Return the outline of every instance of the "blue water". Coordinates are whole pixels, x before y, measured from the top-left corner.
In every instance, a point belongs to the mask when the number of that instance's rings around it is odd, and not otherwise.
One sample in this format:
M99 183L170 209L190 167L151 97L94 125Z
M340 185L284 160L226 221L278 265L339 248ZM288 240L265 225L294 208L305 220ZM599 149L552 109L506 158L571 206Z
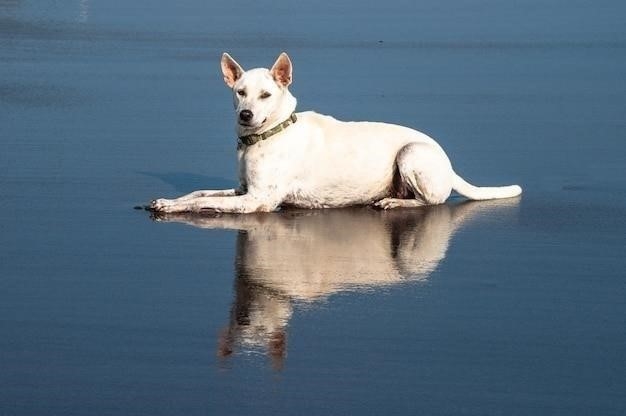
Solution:
M0 411L0 415L342 414L511 415L623 415L626 411L626 119L626 6L617 1L422 1L277 3L268 1L206 2L80 0L47 2L0 0ZM522 184L523 198L502 203L465 204L458 197L441 207L384 213L365 208L213 218L179 217L157 222L133 206L197 189L232 187L235 179L235 144L230 94L218 69L221 53L228 50L244 67L269 66L283 49L289 53L295 66L293 90L301 110L311 109L347 120L380 120L411 126L434 136L448 152L457 171L476 184Z

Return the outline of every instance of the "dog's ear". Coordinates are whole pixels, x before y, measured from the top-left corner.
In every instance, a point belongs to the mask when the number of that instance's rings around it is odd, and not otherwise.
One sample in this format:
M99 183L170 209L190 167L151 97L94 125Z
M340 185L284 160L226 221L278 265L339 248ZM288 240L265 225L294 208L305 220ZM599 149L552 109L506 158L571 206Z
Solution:
M227 53L223 53L221 61L221 66L224 78L225 83L232 89L237 80L241 77L244 72L243 68Z
M284 87L289 86L292 82L292 64L290 59L287 54L283 51L277 59L270 71L271 75L278 84Z

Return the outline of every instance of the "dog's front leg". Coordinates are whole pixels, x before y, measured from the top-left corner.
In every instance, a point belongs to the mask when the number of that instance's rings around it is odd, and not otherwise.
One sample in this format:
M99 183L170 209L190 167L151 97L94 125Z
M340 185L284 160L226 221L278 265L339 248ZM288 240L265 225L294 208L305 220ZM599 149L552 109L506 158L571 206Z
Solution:
M201 190L195 191L177 198L177 200L187 200L194 199L200 197L213 197L222 196L226 197L244 194L240 189L225 189L223 190Z
M172 205L176 205L181 203L186 202L202 197L229 197L237 195L241 195L245 193L240 187L236 189L212 190L203 190L195 191L177 198L171 199L161 198L151 201L149 209L156 211L165 211L161 208Z
M234 189L212 190L200 190L192 192L175 199L175 201L188 201L196 198L203 197L227 197L244 194L246 192L241 190L241 188Z
M153 202L151 209L157 212L173 213L190 212L240 213L263 212L267 212L274 211L282 201L277 198L262 198L249 193L247 194L232 196L215 196L201 197L185 200L170 200L165 204L159 203L159 200Z

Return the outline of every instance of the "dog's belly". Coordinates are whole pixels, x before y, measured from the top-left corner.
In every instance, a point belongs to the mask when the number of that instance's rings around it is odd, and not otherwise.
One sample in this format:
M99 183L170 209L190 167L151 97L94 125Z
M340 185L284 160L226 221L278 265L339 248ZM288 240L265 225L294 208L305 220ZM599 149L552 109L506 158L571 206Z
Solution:
M287 205L302 208L322 208L343 207L353 205L366 205L395 194L394 179L395 168L392 161L376 169L363 170L329 176L321 172L316 175L310 175L305 178L294 181L291 190L283 202Z
M324 191L310 192L306 190L297 190L286 198L283 205L298 208L335 208L359 205L367 205L377 201L391 194L390 190L385 190L375 193L356 193L352 194L343 190L340 186L333 189L328 189Z

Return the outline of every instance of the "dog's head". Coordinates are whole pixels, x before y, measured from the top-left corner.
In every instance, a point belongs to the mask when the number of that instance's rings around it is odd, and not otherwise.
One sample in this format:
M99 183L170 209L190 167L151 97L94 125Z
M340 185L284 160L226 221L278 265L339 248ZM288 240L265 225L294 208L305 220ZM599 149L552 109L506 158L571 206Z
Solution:
M292 64L287 54L282 52L271 69L259 68L246 71L228 54L224 52L221 62L221 66L225 82L233 91L234 104L239 130L245 132L260 132L286 119L295 109L295 98L289 93L288 88L292 81Z

